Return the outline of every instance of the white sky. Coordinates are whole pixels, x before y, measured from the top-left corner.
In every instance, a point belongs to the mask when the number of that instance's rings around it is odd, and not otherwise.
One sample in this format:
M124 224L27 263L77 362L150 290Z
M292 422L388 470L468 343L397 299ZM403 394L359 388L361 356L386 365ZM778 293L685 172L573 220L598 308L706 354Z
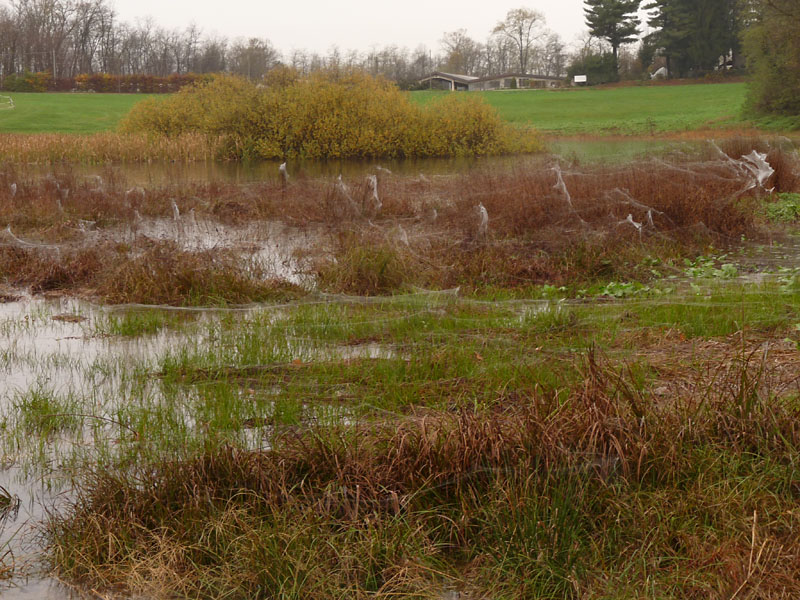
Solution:
M230 38L245 37L268 38L279 51L288 52L294 49L304 49L324 53L335 45L342 49L368 50L372 46L396 45L413 49L423 44L436 52L444 32L465 28L469 35L479 41L484 41L496 23L504 18L508 10L524 6L541 11L545 15L548 27L559 33L568 44L585 29L582 0L287 0L112 0L121 20L133 22L150 16L158 25L170 28L184 28L194 22L206 35L216 34Z

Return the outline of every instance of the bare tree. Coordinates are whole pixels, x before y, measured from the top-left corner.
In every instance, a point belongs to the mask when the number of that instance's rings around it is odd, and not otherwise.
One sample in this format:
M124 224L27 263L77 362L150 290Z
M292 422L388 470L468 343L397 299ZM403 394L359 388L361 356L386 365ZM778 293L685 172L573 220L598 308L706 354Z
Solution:
M504 21L498 22L492 33L502 36L512 42L518 53L518 69L523 73L527 72L531 50L539 36L539 29L545 22L544 16L538 11L527 8L510 9Z
M251 38L247 41L239 40L230 48L229 65L231 72L247 77L253 80L260 80L278 61L278 53L267 39Z
M566 47L561 37L556 32L548 32L544 41L539 50L537 58L538 58L537 72L540 74L553 77L562 77L566 75L568 56L567 57Z
M452 32L445 33L441 41L444 52L444 63L443 68L450 72L471 75L476 74L481 59L482 51L482 45L470 37L464 29L460 29Z

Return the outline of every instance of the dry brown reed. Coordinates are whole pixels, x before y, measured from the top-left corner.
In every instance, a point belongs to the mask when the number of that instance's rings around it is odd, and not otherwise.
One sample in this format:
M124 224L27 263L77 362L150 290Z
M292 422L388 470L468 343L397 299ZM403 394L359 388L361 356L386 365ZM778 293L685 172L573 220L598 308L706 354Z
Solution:
M196 252L183 250L174 242L141 240L131 245L113 242L87 247L63 248L23 248L15 246L0 247L0 276L7 285L28 288L32 293L55 292L92 296L113 304L136 303L180 305L243 304L258 301L296 298L302 290L286 281L271 279L256 262L248 261L238 254L221 250Z
M84 164L135 163L161 161L186 162L212 160L220 156L221 141L215 138L198 134L187 134L171 138L138 134L98 133L90 135L50 134L0 134L0 163L41 164L58 164L65 163Z

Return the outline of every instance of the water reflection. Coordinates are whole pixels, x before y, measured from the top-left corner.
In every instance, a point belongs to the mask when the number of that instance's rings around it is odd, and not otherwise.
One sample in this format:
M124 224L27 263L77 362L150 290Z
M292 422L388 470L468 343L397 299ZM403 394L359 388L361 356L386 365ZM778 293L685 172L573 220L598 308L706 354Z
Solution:
M589 140L561 139L547 141L547 154L522 156L439 158L392 160L365 160L289 161L287 165L290 178L313 178L358 177L385 169L402 176L463 174L478 169L505 171L540 166L551 163L555 157L583 162L619 162L679 152L683 154L700 152L708 144L704 141L689 141L633 138ZM125 164L111 167L100 165L74 165L69 168L82 176L108 175L109 169L133 185L150 186L218 181L223 183L242 184L263 181L281 181L280 161L260 161L247 163L223 162ZM33 174L45 175L60 167L30 166Z

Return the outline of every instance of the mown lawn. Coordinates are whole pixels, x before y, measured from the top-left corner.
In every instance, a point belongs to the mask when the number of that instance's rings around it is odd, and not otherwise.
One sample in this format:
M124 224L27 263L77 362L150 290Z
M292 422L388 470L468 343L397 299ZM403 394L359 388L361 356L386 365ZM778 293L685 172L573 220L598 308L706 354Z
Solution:
M747 85L742 83L719 84L542 91L473 92L484 97L509 122L533 126L543 132L555 135L571 135L590 134L598 135L663 133L712 128L738 128L750 125L741 113ZM25 94L3 93L12 97L16 106L14 110L0 111L0 133L90 133L113 130L128 111L146 96L126 94ZM411 97L415 102L426 103L448 92L411 92Z
M121 118L138 102L144 99L148 95L126 94L83 94L61 93L46 94L1 92L3 96L11 96L15 105L15 109L0 111L0 133L69 133L88 134L115 129Z
M642 87L573 89L553 91L512 91L472 92L482 96L497 109L503 118L513 123L532 125L543 132L564 135L587 134L644 134L712 128L743 127L749 125L741 114L746 92L746 84L742 83ZM412 97L416 102L426 103L449 92L424 92L412 92Z

